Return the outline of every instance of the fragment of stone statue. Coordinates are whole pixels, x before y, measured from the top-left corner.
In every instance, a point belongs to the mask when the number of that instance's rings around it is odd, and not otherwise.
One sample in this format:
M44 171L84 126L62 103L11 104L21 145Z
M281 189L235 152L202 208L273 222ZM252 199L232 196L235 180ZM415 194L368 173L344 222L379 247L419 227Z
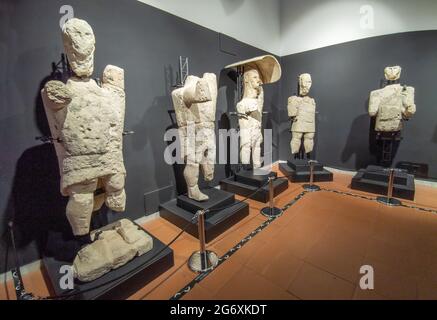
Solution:
M316 130L315 127L316 104L314 99L308 96L312 85L311 75L307 73L299 75L299 96L293 96L288 98L288 115L292 120L292 124L291 128L292 134L292 139L290 145L292 154L296 154L300 151L302 140L303 138L305 153L307 154L312 153L314 146L314 139Z
M402 130L404 120L409 119L416 113L415 96L415 88L408 86L404 86L395 82L395 84L390 84L381 89L375 90L371 92L369 102L369 115L372 117L376 117L375 122L375 131L380 132L397 132ZM401 74L401 67L396 66L394 67L387 67L384 71L386 80L391 81L395 81L399 79Z
M262 128L262 118L264 103L264 93L262 85L277 82L281 76L281 67L276 58L270 55L266 55L242 61L229 65L225 68L236 68L242 70L243 74L243 98L238 103L236 107L239 119L240 137L240 159L242 164L249 165L252 155L253 167L255 169L262 167L261 152L261 145L263 141Z
M94 241L79 251L73 263L74 277L83 282L87 282L92 281L102 276L108 272L125 264L137 256L140 256L149 251L153 248L153 239L146 233L133 223L127 219L123 219L92 235Z
M216 75L212 73L205 73L202 78L194 76L188 76L183 87L177 89L172 92L172 98L178 125L179 140L181 145L181 155L186 165L184 171L184 177L187 185L188 193L188 197L197 201L204 201L208 200L208 196L201 192L198 185L199 173L201 168L205 181L212 181L214 177L214 166L216 158L215 123L217 97L218 93Z

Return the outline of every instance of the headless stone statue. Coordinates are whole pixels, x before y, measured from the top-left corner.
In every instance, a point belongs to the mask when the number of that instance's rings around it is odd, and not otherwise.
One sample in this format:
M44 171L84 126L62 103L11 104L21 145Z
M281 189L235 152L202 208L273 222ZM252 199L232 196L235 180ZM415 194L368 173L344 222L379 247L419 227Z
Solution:
M314 147L315 127L316 104L314 99L308 96L312 83L311 75L306 73L299 76L299 96L293 96L288 99L288 115L292 120L292 125L291 129L292 133L291 148L292 155L298 154L301 147L302 140L303 138L305 153L307 154L311 153Z
M202 78L191 76L187 77L184 87L176 89L172 93L172 97L177 119L179 136L182 156L186 164L184 171L184 177L187 183L188 197L197 201L205 201L209 199L208 196L201 192L198 185L199 172L201 168L205 181L212 181L214 177L214 167L216 158L215 123L216 107L218 91L217 88L217 80L215 74L209 73L205 73Z
M380 132L398 132L402 130L403 124L403 120L411 118L416 113L416 106L414 101L415 91L413 87L405 86L398 84L390 84L385 87L371 92L369 103L369 115L372 117L376 117L375 126L375 131ZM399 79L401 74L401 67L397 66L393 67L387 67L384 72L385 74L385 78L389 81L395 81Z
M78 19L71 19L63 26L63 39L65 51L74 74L65 84L59 81L49 81L41 92L45 109L58 158L61 180L61 193L69 198L66 210L66 214L74 235L80 238L86 236L89 242L100 239L80 250L74 262L76 277L83 281L90 281L119 266L121 262L125 263L133 257L132 252L136 254L146 251L145 246L149 247L152 239L143 232L143 237L133 240L129 238L127 230L136 228L128 219L117 228L116 234L110 237L103 233L98 238L90 236L90 224L92 213L101 208L104 202L111 209L118 212L125 211L126 196L124 188L126 172L123 161L122 146L125 110L124 69L109 65L104 69L101 87L91 77L94 66L95 39L93 31L88 22ZM103 189L103 193L97 196L93 193L98 189ZM93 252L103 253L98 255L90 254ZM115 242L118 248L114 249Z
M275 82L279 80L281 76L281 68L279 62L272 56L266 55L243 61L228 66L225 68L239 67L243 69L243 97L236 107L238 115L240 131L240 160L243 165L250 165L250 159L252 155L253 167L255 169L262 167L261 152L261 145L263 141L262 128L262 118L264 103L264 93L262 85Z

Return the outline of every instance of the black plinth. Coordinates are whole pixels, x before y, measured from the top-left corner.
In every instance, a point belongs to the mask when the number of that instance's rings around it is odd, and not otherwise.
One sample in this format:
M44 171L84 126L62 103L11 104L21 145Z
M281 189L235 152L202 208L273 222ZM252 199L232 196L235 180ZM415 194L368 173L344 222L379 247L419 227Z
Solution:
M186 197L182 196L160 205L160 215L167 220L176 225L180 228L184 228L193 218L195 213L200 209L223 209L219 211L213 211L205 214L205 228L206 242L208 243L226 230L249 214L249 207L247 203L240 203L236 200L234 195L228 192L214 188L209 188L201 191L209 196L210 200L203 202L196 202ZM198 227L197 223L192 223L186 231L198 239ZM179 206L178 204L182 204L185 208ZM187 211L187 207L192 209Z
M269 202L269 189L268 180L269 174L257 175L252 171L242 170L231 177L223 180L220 183L222 190L223 190L246 197L252 195L250 198L257 201L265 203ZM273 185L274 193L274 197L285 191L288 187L288 183L287 179L281 178L274 180ZM264 185L258 192L253 195L252 194L259 189L259 188ZM276 178L277 174L272 172L272 173Z
M45 268L45 272L50 280L54 294L58 296L84 292L66 299L84 300L105 299L125 299L138 291L148 283L170 268L174 265L174 259L173 250L165 247L167 246L152 235L153 242L153 249L141 256L135 258L126 264L114 270L91 282L83 283L79 281L75 282L74 290L64 290L60 288L60 280L64 274L60 273L61 266L71 265L71 263L57 260L52 257L44 257L43 261Z
M299 183L306 182L310 182L310 166L307 160L296 159L294 160L290 160L286 163L280 163L279 166L281 173L288 177L290 181ZM314 182L322 182L333 181L333 173L325 169L322 164L318 163L314 165Z
M192 213L195 213L199 210L212 210L222 208L231 205L235 202L235 197L232 193L224 192L215 188L211 188L207 189L202 189L202 193L206 194L209 198L207 201L201 202L191 199L186 195L179 196L177 199L177 206L183 209Z
M364 169L359 170L357 174L352 179L351 188L354 189L382 195L386 195L388 190L389 171L379 166L373 166L371 165ZM403 171L395 171L394 182L393 197L401 198L410 200L414 200L415 194L415 187L414 176Z

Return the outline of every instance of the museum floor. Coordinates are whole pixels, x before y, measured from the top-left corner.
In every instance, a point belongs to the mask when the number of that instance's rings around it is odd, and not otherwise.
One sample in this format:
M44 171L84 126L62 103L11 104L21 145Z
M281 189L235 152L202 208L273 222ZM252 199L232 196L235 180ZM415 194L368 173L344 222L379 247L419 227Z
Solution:
M314 193L307 193L282 215L257 234L204 279L195 285L182 299L403 299L437 299L437 213L404 207L389 208L369 199L376 196L349 189L350 175L335 173L333 182L318 184L327 190ZM189 270L186 262L192 252L198 249L198 241L189 234L185 234L171 246L175 255L175 265L170 269L130 297L130 299L169 299L194 279L196 275ZM250 200L250 215L210 243L208 247L221 256L267 220L258 212L266 205ZM416 184L416 203L404 200L404 204L437 210L437 189ZM144 225L148 231L166 243L179 233L180 229L161 218ZM41 297L51 294L42 272L32 272L24 277L26 289ZM364 265L372 265L375 273L375 291L364 291L359 288L360 268ZM283 208L302 192L301 184L290 184L287 191L276 198L276 205ZM0 299L16 298L10 281L6 290L4 284L0 288ZM347 192L351 194L337 193L332 190Z

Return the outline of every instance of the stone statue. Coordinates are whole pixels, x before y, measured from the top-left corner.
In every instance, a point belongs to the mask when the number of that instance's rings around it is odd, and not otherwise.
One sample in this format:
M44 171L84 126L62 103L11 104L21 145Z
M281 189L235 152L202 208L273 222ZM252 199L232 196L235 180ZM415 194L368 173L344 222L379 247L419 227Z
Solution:
M288 99L288 115L292 120L292 125L291 129L292 133L291 148L292 155L299 153L301 147L302 137L304 141L305 154L313 152L315 132L315 124L316 104L314 99L308 96L312 83L311 75L307 73L299 75L299 96L293 96Z
M65 84L59 81L49 81L41 92L45 109L58 158L61 180L61 193L69 198L66 210L66 214L75 236L87 245L78 254L74 263L75 267L81 265L81 269L87 272L78 271L77 278L87 281L101 275L101 270L108 270L108 266L103 269L98 261L91 260L83 253L94 250L103 243L107 246L106 251L111 252L110 238L103 234L99 234L99 239L108 239L90 244L94 239L90 234L90 224L92 213L101 208L104 202L111 209L118 212L125 211L126 196L124 188L126 173L123 160L122 150L125 109L124 70L115 66L109 65L104 69L101 86L91 78L94 67L95 38L91 26L85 21L74 18L65 23L62 31L64 46L71 68L74 74ZM122 231L126 250L118 249L118 255L123 255L131 249L129 235ZM108 255L104 264L111 264L110 270L120 263L108 258L115 256ZM150 242L151 238L144 232L142 241ZM94 195L99 188L103 191L98 195Z
M184 171L184 175L187 185L188 193L188 197L197 201L205 201L210 198L200 191L198 184L199 172L201 168L205 181L212 181L214 177L214 168L216 157L216 150L215 123L217 96L218 94L216 75L211 73L205 73L202 78L194 76L188 76L183 87L177 89L172 92L172 98L175 110L181 147L181 155L186 164Z
M380 132L397 132L401 131L403 124L403 120L411 118L416 113L416 106L414 101L415 91L414 87L403 86L398 83L390 84L390 82L396 81L400 78L401 72L401 67L398 66L384 68L385 78L389 81L389 85L379 90L372 91L370 95L369 106L369 114L372 118L376 116L375 131Z
M281 76L281 68L279 63L274 56L266 55L243 61L228 66L225 68L241 68L243 73L243 97L236 107L239 119L240 135L240 159L242 164L246 165L250 165L250 158L252 155L253 167L255 169L262 167L261 154L261 145L263 141L262 128L262 119L264 100L263 84L273 83L279 80Z

